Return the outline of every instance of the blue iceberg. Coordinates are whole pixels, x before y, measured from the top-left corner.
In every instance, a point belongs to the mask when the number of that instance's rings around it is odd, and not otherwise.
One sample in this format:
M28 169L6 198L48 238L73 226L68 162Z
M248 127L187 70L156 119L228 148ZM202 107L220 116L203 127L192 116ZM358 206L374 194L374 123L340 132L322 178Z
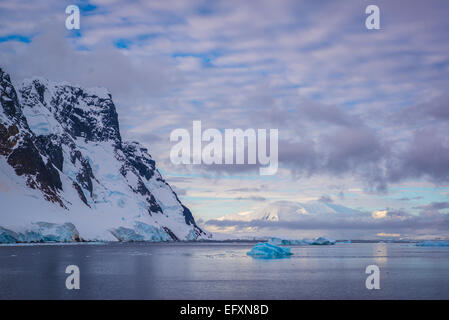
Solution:
M444 247L449 246L449 242L439 241L426 241L418 243L417 242L416 246L429 247Z
M304 240L286 239L284 239L273 237L271 238L270 238L268 242L274 245L308 245L309 243L308 241Z
M250 250L252 251L247 252L247 255L254 257L253 258L276 259L281 258L285 258L291 256L290 248L276 246L268 242L259 242Z
M337 242L335 240L329 239L323 237L319 237L308 243L311 245L333 245Z

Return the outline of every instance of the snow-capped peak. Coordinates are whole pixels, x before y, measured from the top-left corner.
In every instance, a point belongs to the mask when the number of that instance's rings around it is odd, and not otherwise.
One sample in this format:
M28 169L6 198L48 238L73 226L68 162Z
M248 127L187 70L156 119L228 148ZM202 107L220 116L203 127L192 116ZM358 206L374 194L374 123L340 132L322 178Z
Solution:
M0 243L2 233L17 241L44 241L48 230L40 230L45 228L62 232L76 232L71 236L66 236L60 239L111 240L190 240L210 236L197 226L189 209L182 204L169 185L164 181L147 149L137 142L122 141L116 109L109 92L102 88L85 89L65 83L55 83L42 78L35 78L24 81L18 93L12 85L9 76L0 69L0 143L0 183L9 187L0 189L0 197L3 208L0 214ZM26 237L32 233L34 238Z

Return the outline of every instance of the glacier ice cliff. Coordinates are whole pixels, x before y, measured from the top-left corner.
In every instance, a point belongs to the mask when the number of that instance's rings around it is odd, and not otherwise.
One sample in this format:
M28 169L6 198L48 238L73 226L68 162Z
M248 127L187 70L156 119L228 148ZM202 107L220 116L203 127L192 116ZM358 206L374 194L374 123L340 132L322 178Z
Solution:
M136 222L134 228L129 228L121 227L111 230L111 233L120 241L142 241L157 242L168 241L173 240L171 236L165 231L161 228L157 228L151 225L146 224L141 222Z
M22 232L16 232L0 227L0 243L18 243L16 242L25 243L50 242L67 242L80 241L80 236L75 226L71 223L57 224L45 222L37 222L33 223Z

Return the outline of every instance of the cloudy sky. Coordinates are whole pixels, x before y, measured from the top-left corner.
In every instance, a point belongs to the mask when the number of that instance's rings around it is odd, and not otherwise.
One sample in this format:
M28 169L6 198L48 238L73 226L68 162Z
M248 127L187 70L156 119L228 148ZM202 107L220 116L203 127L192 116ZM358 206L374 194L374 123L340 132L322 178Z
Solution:
M83 86L104 86L112 93L119 115L123 138L139 141L147 145L161 172L198 219L213 231L224 227L240 233L254 226L269 234L271 226L262 223L218 223L216 219L225 215L254 211L279 201L300 202L319 200L352 208L364 213L342 217L308 220L301 223L279 226L307 235L312 230L340 237L344 234L367 238L398 235L402 237L449 237L449 25L447 1L364 0L326 1L232 1L165 0L161 1L10 1L0 0L0 66L10 73L15 84L33 76L42 76L55 81L66 81ZM193 120L201 120L203 128L275 128L279 130L279 170L275 176L260 176L257 166L241 166L173 165L170 161L170 132L177 128L191 129ZM67 30L65 9L68 4L77 4L81 11L81 30ZM380 7L380 30L367 30L365 9L371 3Z

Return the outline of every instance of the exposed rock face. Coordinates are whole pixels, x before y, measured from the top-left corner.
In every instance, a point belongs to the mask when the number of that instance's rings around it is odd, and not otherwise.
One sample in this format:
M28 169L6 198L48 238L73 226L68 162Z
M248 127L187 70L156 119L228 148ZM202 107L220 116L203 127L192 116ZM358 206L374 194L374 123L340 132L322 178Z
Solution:
M197 226L189 209L182 204L175 193L161 176L147 149L137 142L122 141L116 109L110 94L105 89L85 89L67 84L56 84L40 78L25 81L17 93L8 75L0 69L0 157L7 161L0 162L0 166L11 166L28 188L39 190L43 198L58 207L64 223L72 223L80 238L102 240L91 228L83 234L84 221L76 223L83 215L96 220L93 229L98 229L98 234L120 235L120 240L126 240L126 234L140 233L142 239L166 239L159 232L174 240L192 240L209 236ZM18 226L6 212L0 219L0 226L5 221L9 221L9 225ZM6 175L0 175L0 183L13 186ZM27 212L15 212L23 218L19 221L27 221ZM149 236L147 232L152 232L154 226L157 236ZM25 202L29 200L25 191L23 197ZM61 220L52 216L46 220ZM141 224L153 227L141 229ZM36 223L30 216L29 223ZM130 229L136 231L117 232ZM40 221L45 221L45 214Z
M0 117L0 155L5 156L9 165L15 169L16 174L20 176L25 175L27 179L27 185L32 188L39 188L43 193L46 200L59 203L64 208L64 204L57 194L61 189L61 182L58 172L49 159L45 162L38 148L39 140L30 129L20 106L15 88L11 84L10 77L0 69L0 99L2 110Z

